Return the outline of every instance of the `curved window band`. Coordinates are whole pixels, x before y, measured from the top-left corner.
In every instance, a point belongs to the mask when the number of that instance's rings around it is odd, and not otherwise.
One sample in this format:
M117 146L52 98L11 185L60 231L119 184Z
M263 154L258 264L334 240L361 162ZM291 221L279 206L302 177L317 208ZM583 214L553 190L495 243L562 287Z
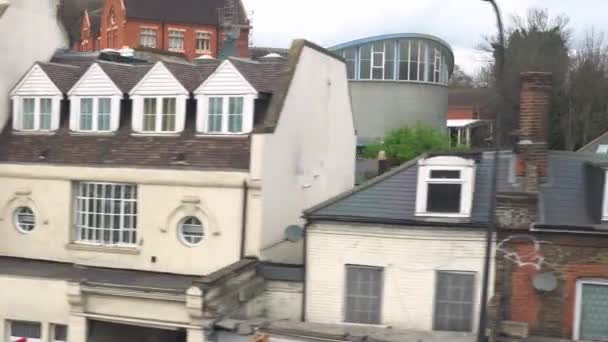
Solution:
M449 75L445 48L437 44L418 39L407 39L405 40L389 40L365 44L357 47L343 49L337 52L346 60L348 78L352 80L383 80L414 81L442 84L448 84Z

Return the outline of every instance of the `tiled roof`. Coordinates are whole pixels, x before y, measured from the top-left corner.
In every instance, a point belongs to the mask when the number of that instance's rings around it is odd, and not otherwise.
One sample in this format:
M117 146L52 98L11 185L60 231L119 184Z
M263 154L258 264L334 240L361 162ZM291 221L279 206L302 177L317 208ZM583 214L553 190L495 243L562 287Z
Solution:
M433 222L434 218L420 218L415 215L418 168L418 158L401 166L388 173L378 177L348 192L344 193L317 206L308 210L305 215L312 218L343 219L398 222L405 223L445 223L445 220L439 219ZM475 188L471 217L454 223L483 225L487 220L489 212L489 204L492 166L494 162L494 155L491 151L475 154L462 154L463 157L475 159L476 165ZM500 191L508 191L512 189L509 179L509 169L511 153L501 154L499 181Z
M132 18L152 20L160 20L171 23L186 23L208 25L217 25L219 21L218 9L225 7L226 0L173 0L169 1L165 0L124 0L127 16L128 18ZM240 1L235 2L239 4L241 13L244 13L244 9L240 5Z
M603 187L600 180L595 179L589 172L590 165L602 164L596 168L604 175L603 182L606 181L604 167L608 166L608 156L599 154L558 151L550 151L548 157L549 163L548 176L541 185L539 203L540 218L536 224L559 227L572 227L573 230L607 226L600 219L601 213L594 212L594 208L603 196ZM406 224L428 223L445 224L445 220L434 218L421 218L414 216L417 186L417 159L383 175L378 177L350 191L340 195L306 211L308 217L314 219L349 221L385 221ZM492 179L493 152L483 152L477 162L472 213L468 223L486 224L488 220L491 178ZM514 154L510 151L501 153L498 182L499 192L511 192L521 190L521 185L514 175ZM594 189L600 189L599 198L593 194Z
M245 59L233 57L229 59L237 69L258 92L269 93L273 93L279 90L284 85L284 81L287 75L288 69L287 59L279 59L267 61L256 61L249 59Z
M37 63L47 75L51 80L63 93L67 93L71 88L77 81L84 72L84 68L76 66L63 64L51 63L41 63Z
M117 133L106 135L87 135L71 133L68 126L67 108L63 108L63 115L60 129L52 135L19 134L12 131L10 122L6 124L4 131L0 135L0 162L39 163L74 165L86 165L182 169L241 171L249 169L250 147L250 140L248 136L228 137L198 136L195 133L194 107L190 103L185 131L176 136L134 136L130 126L131 117L124 110L121 114L121 124Z
M124 93L128 93L143 77L150 69L151 65L147 64L143 65L135 65L102 61L96 61L99 65L110 78L119 88Z
M182 63L164 62L163 63L167 68L175 77L189 92L193 92L197 88L212 74L219 64L217 61L209 61L205 63L198 65Z

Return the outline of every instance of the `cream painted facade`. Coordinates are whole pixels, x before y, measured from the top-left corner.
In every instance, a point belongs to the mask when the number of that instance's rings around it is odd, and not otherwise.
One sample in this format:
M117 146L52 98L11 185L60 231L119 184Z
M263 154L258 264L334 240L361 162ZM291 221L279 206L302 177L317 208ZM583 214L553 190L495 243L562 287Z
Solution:
M383 268L383 282L381 312L381 325L401 329L420 331L433 331L433 315L435 296L436 275L438 271L469 272L475 275L473 332L476 328L481 292L484 258L485 234L484 230L469 230L428 227L424 228L361 224L347 224L313 223L307 230L306 322L340 324L344 322L345 299L346 265L370 266Z
M69 279L51 274L47 276L0 274L0 305L6 297L10 305L0 307L0 321L22 320L42 323L44 342L52 342L49 329L52 323L68 325L68 342L96 342L89 339L91 320L129 325L186 331L187 342L206 341L204 330L213 327L213 315L226 315L256 296L262 296L261 302L270 306L269 314L289 318L299 317L300 313L287 312L282 304L302 298L301 287L276 284L269 297L260 293L260 279L250 270L245 275L233 270L222 274L227 267L241 263L241 242L246 255L279 262L302 260L301 244L279 243L277 248L266 248L284 240L284 229L290 224L304 224L300 217L303 210L350 188L354 180L355 138L344 62L305 45L302 51L274 133L252 133L250 170L229 172L148 168L133 168L128 166L56 165L44 163L0 163L0 256L58 263L75 267L154 272L176 277L229 278L225 287L214 283L193 286L186 291L172 292L136 288L112 283L88 284L86 279ZM137 185L137 237L135 245L123 246L94 245L76 241L75 193L79 182L105 182ZM189 247L179 239L177 228L180 221L192 215L202 222L205 236L201 244ZM20 207L30 207L36 218L35 228L26 234L15 227L15 210ZM263 308L247 307L249 313L264 312ZM243 228L243 207L246 202L246 222ZM7 331L0 331L0 336L6 338Z
M58 0L10 0L8 7L0 18L0 51L3 51L0 55L0 129L4 127L10 112L10 103L8 94L27 70L31 67L34 62L41 60L48 60L57 49L67 47L68 43L66 33L57 18L57 10ZM18 34L9 34L9 32L18 32Z

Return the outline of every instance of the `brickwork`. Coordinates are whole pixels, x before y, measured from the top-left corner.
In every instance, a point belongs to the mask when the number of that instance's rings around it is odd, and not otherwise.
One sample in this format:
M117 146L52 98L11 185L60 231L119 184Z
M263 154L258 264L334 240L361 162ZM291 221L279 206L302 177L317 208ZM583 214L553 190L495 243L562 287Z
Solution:
M538 215L538 194L532 193L501 193L497 195L496 208L496 216L499 227L527 230L531 222L536 222Z
M80 44L80 51L94 51L108 48L119 49L124 47L135 48L140 47L140 33L143 28L156 30L156 49L181 53L191 60L205 54L210 54L216 58L221 48L221 33L218 26L212 25L201 25L145 20L127 19L126 12L122 9L121 0L106 0L103 11L99 37L93 37L89 28L84 25L81 30L81 40L87 40L86 44ZM249 29L242 29L237 44L238 57L249 57ZM169 49L169 30L178 30L184 32L184 49ZM197 50L197 32L204 32L211 35L210 51Z
M528 236L542 242L540 250L535 257L541 257L545 260L540 269L530 266L519 266L505 259L503 253L498 252L496 258L497 274L495 288L497 297L503 301L498 310L499 314L498 320L509 320L528 323L531 335L561 338L572 338L576 300L576 282L583 278L595 278L608 279L608 236L600 236L568 235L556 233L537 233L529 232ZM533 282L535 274L552 272L558 278L558 286L554 291L544 292L534 289ZM522 255L532 255L529 244L521 242L514 242L504 246L511 250L516 250ZM514 234L522 234L516 231L502 231L498 240L503 240Z

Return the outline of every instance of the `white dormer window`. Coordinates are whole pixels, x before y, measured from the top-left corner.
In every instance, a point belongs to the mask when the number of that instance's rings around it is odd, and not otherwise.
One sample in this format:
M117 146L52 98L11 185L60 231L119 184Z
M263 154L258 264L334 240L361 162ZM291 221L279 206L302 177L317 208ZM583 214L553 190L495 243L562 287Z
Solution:
M197 103L197 131L206 134L245 134L251 132L253 127L255 101L258 96L258 92L230 61L226 60L214 72L194 93Z
M145 97L143 100L143 110L142 121L143 132L148 133L171 133L176 132L176 107L177 99L174 97Z
M60 107L63 96L61 91L49 77L40 65L36 63L28 72L11 92L11 97L13 108L13 129L17 131L32 132L42 131L46 132L55 130L59 127Z
M243 133L243 110L244 98L242 97L229 96L219 97L209 97L207 131L209 133Z
M469 217L471 213L474 184L474 169L475 165L474 161L458 157L443 156L426 159L419 161L417 194L416 199L416 216L453 217Z
M112 98L80 98L80 107L79 130L82 131L98 131L102 132L111 130L111 118Z
M120 114L120 106L123 95L122 92L109 76L105 72L99 64L94 63L83 75L68 93L70 101L70 129L76 132L92 134L99 133L105 133L118 130Z
M29 97L27 98L22 98L21 111L21 130L27 131L40 130L51 130L51 123L53 102L53 98L37 97Z

